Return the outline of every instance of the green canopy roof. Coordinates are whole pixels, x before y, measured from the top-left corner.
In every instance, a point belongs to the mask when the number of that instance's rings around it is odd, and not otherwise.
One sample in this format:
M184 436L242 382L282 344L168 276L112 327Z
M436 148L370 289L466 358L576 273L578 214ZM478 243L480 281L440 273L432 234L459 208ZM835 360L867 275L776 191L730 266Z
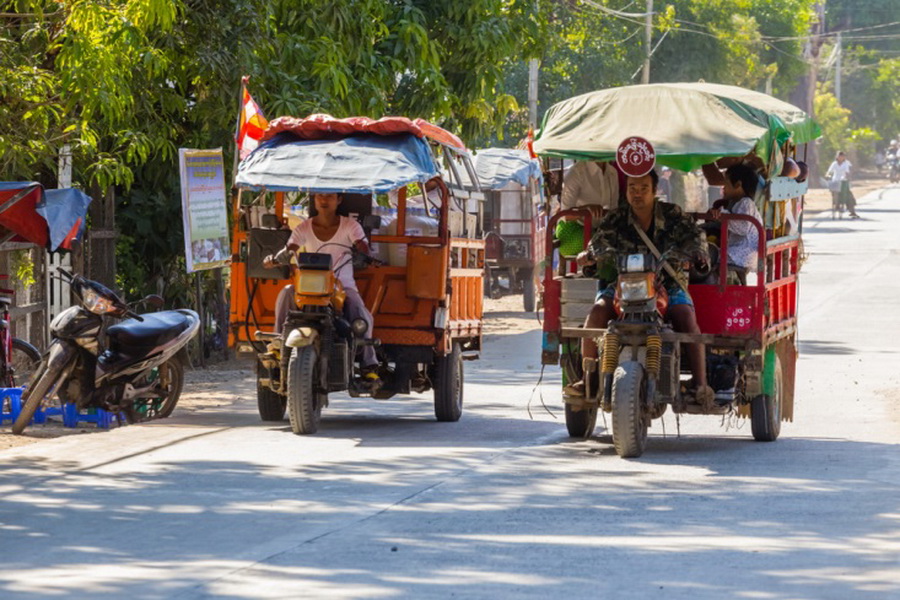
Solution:
M658 164L686 171L691 170L725 156L742 156L753 151L768 164L774 150L791 137L796 144L806 143L822 135L819 126L805 112L790 104L764 94L732 86L703 83L673 83L629 86L598 91L574 97L558 103L548 110L534 144L534 151L540 155L574 159L614 160L618 145L628 136L641 136L650 141L656 150Z

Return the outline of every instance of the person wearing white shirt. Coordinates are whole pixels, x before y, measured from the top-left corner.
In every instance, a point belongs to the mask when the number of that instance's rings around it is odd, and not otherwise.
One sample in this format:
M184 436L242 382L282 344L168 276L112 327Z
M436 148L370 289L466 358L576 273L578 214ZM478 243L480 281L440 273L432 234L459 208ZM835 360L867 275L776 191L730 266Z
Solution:
M569 170L565 177L560 202L562 210L578 207L585 207L590 209L595 219L600 217L605 212L617 207L619 202L619 191L618 174L613 164L594 161L577 161Z
M344 315L351 322L358 318L365 320L368 326L365 338L371 339L373 328L373 318L360 295L353 274L351 247L368 254L368 246L363 229L354 218L337 215L336 210L343 199L336 193L316 193L313 197L317 214L294 228L286 246L279 253L264 260L264 266L271 268L279 264L288 264L291 254L301 251L315 253L326 253L332 255L332 266L345 291ZM280 293L276 302L275 319L275 332L281 333L294 298L293 285L288 285ZM374 347L366 344L363 348L363 367L372 370L378 363Z
M756 194L758 182L757 173L751 166L743 163L737 163L727 168L723 182L723 198L715 202L710 212L715 220L722 214L740 214L752 217L761 224L762 218L752 198ZM758 253L759 231L755 225L745 220L730 220L728 225L727 254L729 283L746 285L746 272L756 272L758 268Z
M850 176L852 165L846 157L845 152L839 151L835 159L829 167L826 176L835 206L846 205L850 215L853 218L859 218L859 216L855 211L855 199L850 189Z

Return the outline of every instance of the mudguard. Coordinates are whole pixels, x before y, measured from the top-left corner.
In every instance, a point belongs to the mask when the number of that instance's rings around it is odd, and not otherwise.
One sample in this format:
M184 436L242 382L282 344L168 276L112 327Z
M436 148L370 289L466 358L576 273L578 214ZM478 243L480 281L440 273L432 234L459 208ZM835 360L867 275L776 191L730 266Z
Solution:
M286 347L296 348L309 346L315 343L320 333L315 329L311 327L299 327L290 332L285 343Z

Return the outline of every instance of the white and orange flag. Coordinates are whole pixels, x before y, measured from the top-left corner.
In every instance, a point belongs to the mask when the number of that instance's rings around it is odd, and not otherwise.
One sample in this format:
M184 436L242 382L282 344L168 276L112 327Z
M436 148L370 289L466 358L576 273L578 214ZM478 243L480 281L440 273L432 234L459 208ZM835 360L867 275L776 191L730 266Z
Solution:
M241 161L259 146L260 141L268 125L268 121L264 116L258 105L251 96L247 88L248 76L243 76L242 81L242 98L236 137L236 143Z

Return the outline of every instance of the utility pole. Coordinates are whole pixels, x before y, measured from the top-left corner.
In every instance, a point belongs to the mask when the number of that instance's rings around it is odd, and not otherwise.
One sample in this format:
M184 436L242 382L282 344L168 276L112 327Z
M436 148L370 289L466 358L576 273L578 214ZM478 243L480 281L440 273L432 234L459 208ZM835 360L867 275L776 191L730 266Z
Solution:
M835 72L835 95L839 104L841 104L842 80L841 82L842 59L842 35L839 30L836 37L836 49Z
M646 0L645 31L645 57L642 76L642 83L647 85L650 81L650 61L652 49L652 28L653 6L653 0Z
M537 115L538 93L538 83L539 61L535 58L531 58L529 62L528 93L529 119L529 125L533 130L537 128Z

